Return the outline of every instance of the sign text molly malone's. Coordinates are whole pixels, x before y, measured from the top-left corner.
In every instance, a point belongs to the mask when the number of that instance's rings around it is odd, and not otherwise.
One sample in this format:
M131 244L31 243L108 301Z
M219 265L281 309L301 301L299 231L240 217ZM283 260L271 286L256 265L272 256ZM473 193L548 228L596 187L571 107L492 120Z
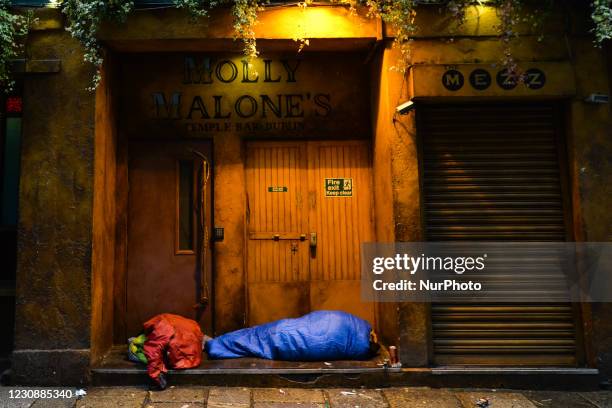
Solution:
M330 93L288 93L262 94L245 93L235 96L207 91L201 95L195 95L185 102L181 91L174 91L169 95L163 92L152 93L153 103L153 117L161 119L212 120L253 119L283 119L302 118L306 115L325 117L332 112L331 97ZM262 60L262 66L256 70L246 61L238 61L227 59L217 59L207 56L200 58L184 57L184 71L182 84L186 86L241 83L245 85L245 90L248 84L270 84L295 83L299 81L299 70L301 61L297 59Z

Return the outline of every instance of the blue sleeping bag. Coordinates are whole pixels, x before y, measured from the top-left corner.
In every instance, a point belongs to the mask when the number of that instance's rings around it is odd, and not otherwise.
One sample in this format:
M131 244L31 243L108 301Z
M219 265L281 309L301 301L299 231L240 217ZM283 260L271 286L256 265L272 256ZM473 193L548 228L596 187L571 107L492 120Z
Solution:
M316 361L354 359L366 359L370 357L369 338L371 327L367 321L342 311L315 311L299 318L289 318L265 324L228 333L206 342L205 348L209 358L214 359L225 359L243 357L255 357L274 360L297 361Z

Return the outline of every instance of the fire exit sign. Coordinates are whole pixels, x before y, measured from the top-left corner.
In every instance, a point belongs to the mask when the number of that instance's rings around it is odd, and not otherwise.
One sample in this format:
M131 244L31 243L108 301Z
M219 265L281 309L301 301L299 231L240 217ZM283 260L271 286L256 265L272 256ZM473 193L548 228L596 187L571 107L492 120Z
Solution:
M325 197L352 197L353 193L353 182L352 178L325 178Z

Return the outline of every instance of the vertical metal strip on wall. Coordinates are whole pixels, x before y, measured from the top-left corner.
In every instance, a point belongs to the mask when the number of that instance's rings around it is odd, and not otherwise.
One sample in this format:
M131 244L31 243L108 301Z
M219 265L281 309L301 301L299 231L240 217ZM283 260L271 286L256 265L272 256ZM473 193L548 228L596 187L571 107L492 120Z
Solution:
M557 106L549 103L527 104L490 104L424 105L419 107L419 131L422 141L423 199L426 240L433 241L566 241L563 181L560 171L558 117ZM448 304L432 304L433 363L441 365L454 364L520 365L576 365L576 338L574 313L570 304Z

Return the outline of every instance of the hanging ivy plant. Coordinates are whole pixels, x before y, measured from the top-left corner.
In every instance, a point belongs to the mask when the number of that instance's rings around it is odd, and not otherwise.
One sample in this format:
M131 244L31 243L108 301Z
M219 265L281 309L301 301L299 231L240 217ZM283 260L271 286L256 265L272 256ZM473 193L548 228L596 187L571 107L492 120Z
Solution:
M95 68L95 72L89 90L95 90L101 79L100 71L103 61L101 49L97 36L101 23L107 20L119 22L123 22L126 18L133 8L133 0L64 0L62 4L61 8L67 19L67 25L66 29L75 38L80 41L84 49L84 60L92 64Z
M499 23L498 27L499 35L502 45L503 51L503 55L501 59L501 64L507 71L509 75L516 78L520 77L519 69L512 52L512 40L518 35L517 32L516 27L519 22L519 14L522 6L519 0L500 0L497 8L496 8L499 19Z
M361 4L367 7L369 16L377 16L394 29L395 35L394 45L400 50L401 58L395 68L403 71L410 65L410 43L417 28L415 22L418 4L434 4L443 5L449 14L461 25L465 20L467 8L473 5L489 4L496 7L499 19L498 31L503 47L501 62L511 72L518 72L518 68L512 54L511 44L517 35L516 24L528 22L537 25L538 14L521 15L524 0L470 0L331 0L350 5L352 13L356 13L356 5ZM100 25L105 21L123 22L134 7L133 0L62 0L61 8L67 19L67 29L73 37L79 40L84 48L84 59L95 67L95 73L89 89L95 89L100 81L100 69L103 59L100 45L97 38ZM172 0L176 8L187 9L194 21L206 16L212 8L225 4L230 4L234 22L233 26L236 39L241 39L244 44L244 54L249 61L258 55L254 28L257 22L257 15L265 0L213 0ZM10 0L0 0L0 85L7 89L11 84L9 73L9 62L16 57L19 51L19 39L27 34L30 18L26 15L10 13ZM612 0L591 0L595 42L600 45L604 41L612 39ZM536 10L551 7L554 0L539 2ZM308 38L298 38L299 51L308 45ZM305 0L298 5L304 7L312 0Z
M22 40L27 34L31 25L34 21L32 13L20 14L15 14L11 12L11 5L9 0L0 0L0 86L5 92L9 92L13 89L14 83L10 71L10 67L11 61L17 58L23 46Z
M415 24L416 10L415 11L416 2L413 0L367 0L367 4L369 8L369 14L372 16L378 16L386 23L392 26L395 31L395 36L394 45L400 50L401 56L397 66L393 68L402 72L407 68L410 60L410 44L413 34L417 28Z
M197 0L173 0L175 7L179 9L183 9L187 10L190 14L193 22L197 22L200 17L204 17L208 16L209 10L216 6L219 3L215 1L210 1L207 3ZM205 4L209 7L204 7Z
M592 5L593 9L591 17L595 25L592 31L595 36L595 41L597 45L601 45L606 40L612 39L612 0L593 0Z
M257 22L257 12L259 11L260 7L256 0L235 0L232 8L232 12L234 20L234 30L236 39L242 39L244 46L244 54L249 62L258 56L255 34L254 28Z

